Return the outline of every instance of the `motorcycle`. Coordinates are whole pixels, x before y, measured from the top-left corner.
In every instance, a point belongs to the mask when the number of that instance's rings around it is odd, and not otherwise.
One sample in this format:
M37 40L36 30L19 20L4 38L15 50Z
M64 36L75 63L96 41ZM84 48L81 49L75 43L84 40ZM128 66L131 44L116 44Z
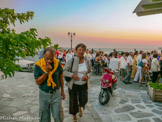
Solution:
M104 105L108 103L110 99L110 94L112 95L114 88L115 90L117 79L118 71L116 71L114 72L107 68L104 68L104 71L107 72L103 74L101 78L101 90L99 94L99 100L100 104Z

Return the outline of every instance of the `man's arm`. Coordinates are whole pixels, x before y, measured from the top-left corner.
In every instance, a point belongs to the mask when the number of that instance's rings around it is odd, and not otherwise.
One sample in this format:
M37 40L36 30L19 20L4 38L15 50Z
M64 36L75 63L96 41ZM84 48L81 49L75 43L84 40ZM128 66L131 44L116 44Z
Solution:
M61 86L61 91L64 91L64 83L63 74L60 74L60 78Z
M130 63L127 63L129 71L131 71Z
M40 77L39 74L38 76L39 72L36 72L38 71L36 70L40 68L37 66L35 68L35 73L34 73L36 77L35 76L36 82L36 84L39 85L43 83L46 79L48 75L49 72L50 71L52 70L52 66L50 64L46 64L46 72L48 72L48 73L43 73Z
M66 56L66 62L68 62L68 53Z
M60 77L61 87L61 95L64 101L65 98L64 87L64 81L63 74L59 74L61 75L58 77Z
M42 75L37 79L36 80L37 85L39 85L43 83L46 79L47 78L47 74L46 73L42 73L44 74Z

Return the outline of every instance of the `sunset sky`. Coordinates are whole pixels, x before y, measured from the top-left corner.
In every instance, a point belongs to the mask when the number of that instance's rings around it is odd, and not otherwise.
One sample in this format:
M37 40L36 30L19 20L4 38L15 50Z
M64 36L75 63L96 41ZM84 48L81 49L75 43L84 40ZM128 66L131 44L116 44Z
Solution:
M162 47L162 14L139 17L132 13L133 11L140 1L141 0L0 0L0 8L14 8L16 12L34 11L35 15L34 14L34 19L29 22L22 25L16 23L16 28L17 32L21 32L29 29L30 28L37 28L39 36L43 37L48 36L54 43L58 43L62 47L70 47L70 39L67 34L69 32L75 32L76 36L73 39L73 46L81 42L86 44L90 48L112 48L119 47L123 48L146 47L150 48L151 47Z

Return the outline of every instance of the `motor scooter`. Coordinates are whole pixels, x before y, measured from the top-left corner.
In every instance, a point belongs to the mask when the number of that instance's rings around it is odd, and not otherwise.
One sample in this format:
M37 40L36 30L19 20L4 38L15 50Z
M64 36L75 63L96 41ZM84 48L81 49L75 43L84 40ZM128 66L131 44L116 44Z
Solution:
M101 90L99 94L99 100L100 104L104 105L108 103L110 100L110 96L111 98L110 94L112 95L114 88L115 90L117 79L118 71L116 71L114 72L107 68L104 68L105 73L102 75L101 80Z

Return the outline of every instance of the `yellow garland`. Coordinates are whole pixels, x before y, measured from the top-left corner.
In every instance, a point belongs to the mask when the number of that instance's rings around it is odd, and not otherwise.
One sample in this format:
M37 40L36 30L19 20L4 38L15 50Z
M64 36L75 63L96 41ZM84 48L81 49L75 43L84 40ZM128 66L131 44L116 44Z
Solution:
M48 73L47 86L51 86L52 83L52 88L56 87L56 85L53 80L52 76L53 74L56 70L58 66L59 62L59 59L58 61L55 57L53 60L54 64L54 69ZM35 64L41 68L43 72L46 72L46 63L44 58L41 59L35 63Z

